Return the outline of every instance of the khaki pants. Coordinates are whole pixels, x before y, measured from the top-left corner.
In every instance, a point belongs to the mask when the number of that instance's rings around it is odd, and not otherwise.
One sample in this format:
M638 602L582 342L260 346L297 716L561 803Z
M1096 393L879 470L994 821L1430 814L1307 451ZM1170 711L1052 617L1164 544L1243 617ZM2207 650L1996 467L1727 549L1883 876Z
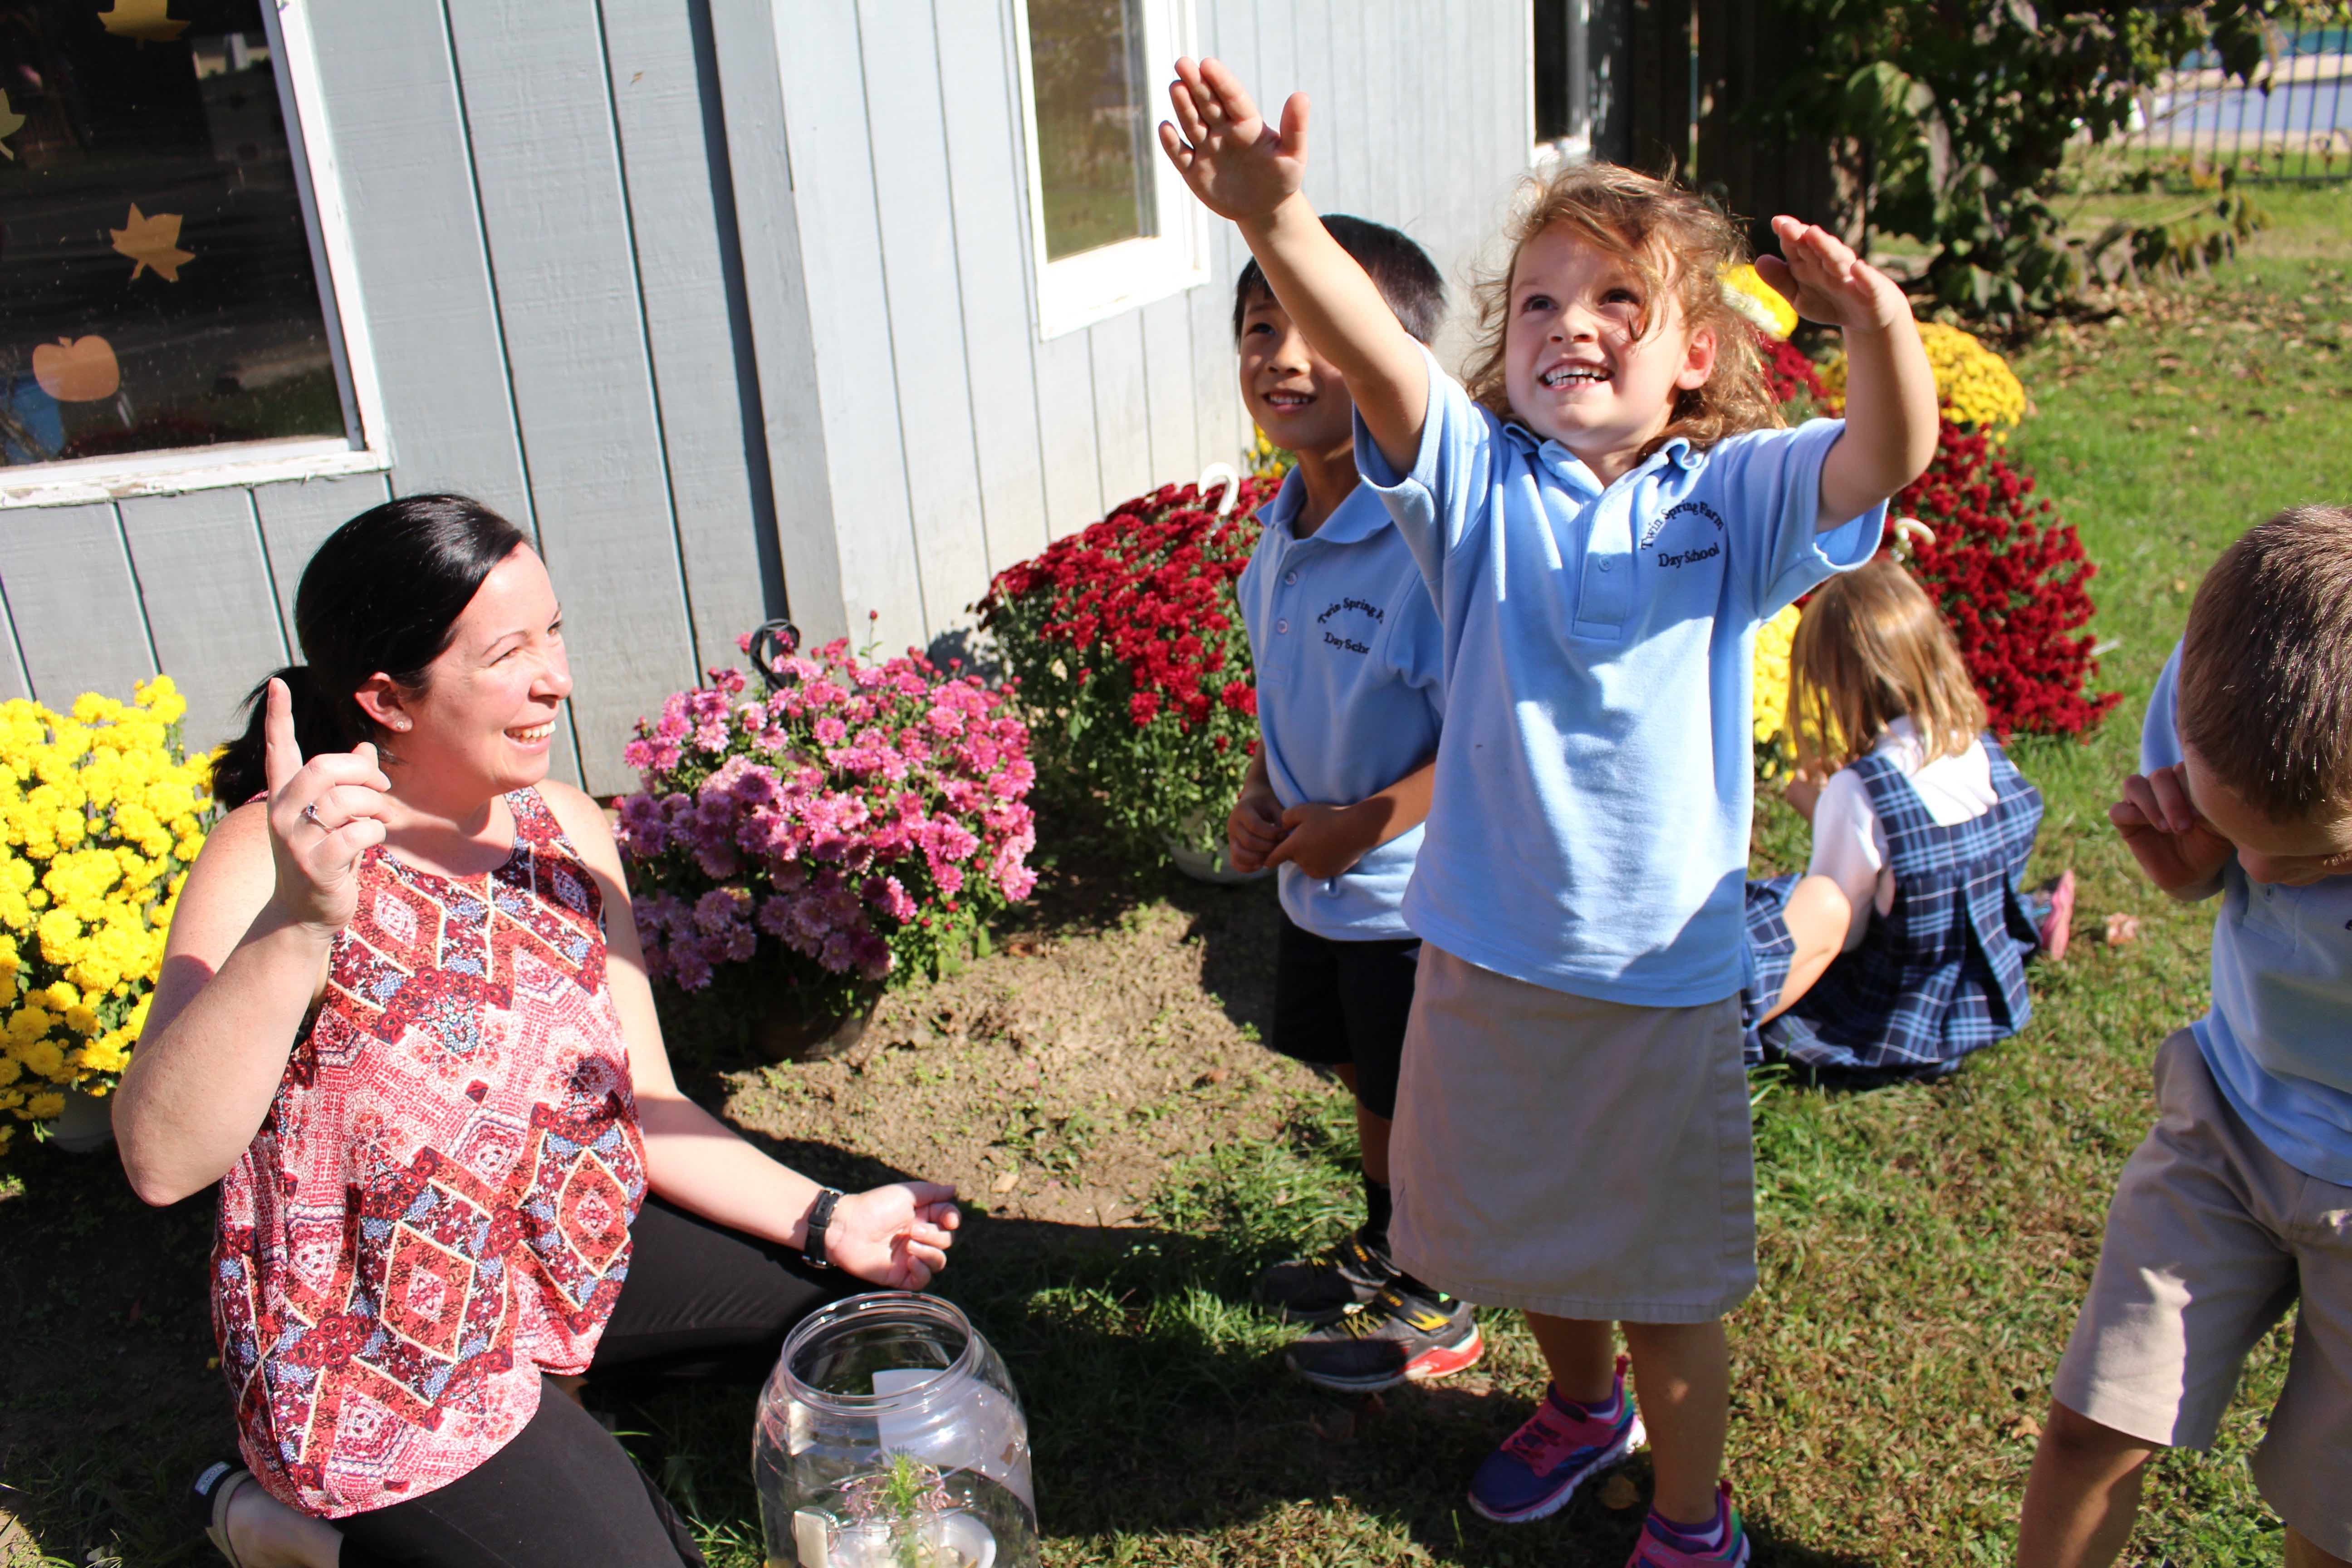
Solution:
M2190 1030L2171 1035L2155 1058L2159 1121L2126 1166L2110 1209L2097 1270L2055 1379L2057 1402L2106 1426L2152 1443L2202 1449L2211 1442L2252 1347L2299 1300L2286 1384L2251 1468L2259 1491L2285 1521L2331 1555L2352 1558L2352 1189L2324 1182L2287 1164L2261 1142L2221 1096Z

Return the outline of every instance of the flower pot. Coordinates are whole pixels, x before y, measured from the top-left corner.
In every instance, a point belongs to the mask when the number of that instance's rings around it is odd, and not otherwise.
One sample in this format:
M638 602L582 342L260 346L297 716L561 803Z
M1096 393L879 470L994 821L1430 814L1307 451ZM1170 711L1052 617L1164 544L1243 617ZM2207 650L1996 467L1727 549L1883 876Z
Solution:
M810 1061L824 1059L849 1050L861 1041L881 999L877 995L854 1006L848 1013L807 1016L786 1005L772 1006L752 1025L751 1044L756 1053L772 1061Z
M47 1123L47 1141L66 1152L77 1153L93 1152L113 1143L110 1100L78 1089L66 1090L64 1109Z

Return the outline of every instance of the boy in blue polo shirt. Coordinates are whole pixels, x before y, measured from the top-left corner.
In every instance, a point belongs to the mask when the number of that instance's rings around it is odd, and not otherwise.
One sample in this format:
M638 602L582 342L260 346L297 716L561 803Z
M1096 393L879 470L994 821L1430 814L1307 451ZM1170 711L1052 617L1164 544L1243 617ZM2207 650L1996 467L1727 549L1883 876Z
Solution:
M1477 1360L1482 1346L1469 1308L1399 1275L1389 1257L1388 1140L1419 944L1398 911L1422 836L1440 725L1440 627L1412 555L1377 497L1359 487L1353 456L1353 409L1343 381L1303 340L1252 261L1236 282L1234 321L1243 395L1260 428L1298 459L1277 496L1261 510L1262 537L1236 588L1255 663L1261 743L1228 824L1232 858L1239 868L1278 867L1281 906L1272 1045L1289 1056L1335 1070L1356 1096L1367 1214L1359 1230L1322 1254L1275 1265L1255 1284L1261 1303L1317 1331L1291 1352L1293 1369L1323 1386L1363 1391L1457 1371ZM1443 279L1420 247L1394 229L1349 216L1328 219L1333 236L1364 268L1407 331L1426 342L1444 314Z
M2312 506L2284 512L2243 534L2208 574L2146 711L2140 767L2109 814L2146 874L2168 895L2191 902L2221 894L2211 941L2211 1012L2164 1041L2154 1062L2158 1123L2123 1169L2095 1276L2056 1377L2053 1406L2029 1478L2017 1557L2021 1568L2098 1568L2117 1557L2131 1530L2145 1465L2159 1447L2210 1444L2248 1352L2292 1305L2299 1309L2284 1389L2250 1467L2258 1490L2284 1520L2290 1568L2321 1568L2352 1552L2352 509Z

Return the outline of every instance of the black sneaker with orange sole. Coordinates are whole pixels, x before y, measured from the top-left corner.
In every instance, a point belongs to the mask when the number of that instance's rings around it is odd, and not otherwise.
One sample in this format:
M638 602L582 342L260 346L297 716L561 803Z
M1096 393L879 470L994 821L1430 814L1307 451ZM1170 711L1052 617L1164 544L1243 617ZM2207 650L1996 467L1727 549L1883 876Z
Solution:
M1406 1382L1439 1378L1465 1370L1481 1359L1484 1344L1470 1304L1450 1297L1421 1295L1390 1283L1328 1325L1309 1331L1292 1345L1286 1357L1292 1370L1311 1384L1337 1392L1368 1394Z
M1360 1233L1352 1233L1321 1253L1275 1264L1258 1275L1252 1291L1256 1301L1287 1322L1317 1327L1334 1322L1345 1313L1367 1302L1397 1274L1385 1256L1364 1242Z

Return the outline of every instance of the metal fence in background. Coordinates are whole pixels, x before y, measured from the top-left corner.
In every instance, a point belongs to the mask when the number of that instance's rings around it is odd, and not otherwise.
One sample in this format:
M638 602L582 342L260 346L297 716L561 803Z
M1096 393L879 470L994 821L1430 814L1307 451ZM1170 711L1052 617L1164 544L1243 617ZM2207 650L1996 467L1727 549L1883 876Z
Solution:
M2193 170L2231 168L2241 179L2319 181L2352 178L2352 97L2345 80L2352 72L2352 30L2330 27L2285 36L2278 50L2245 82L2230 78L2210 54L2189 58L2145 95L2121 143L2126 151L2144 151L2154 159L2184 159Z

